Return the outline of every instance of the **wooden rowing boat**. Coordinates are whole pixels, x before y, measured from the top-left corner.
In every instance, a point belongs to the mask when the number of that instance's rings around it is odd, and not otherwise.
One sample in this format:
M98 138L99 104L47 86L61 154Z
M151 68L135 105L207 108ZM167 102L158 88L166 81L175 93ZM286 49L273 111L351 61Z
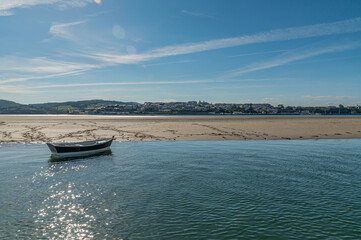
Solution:
M77 142L59 143L47 143L47 145L52 153L52 157L76 157L87 156L100 153L105 151L109 151L113 140L114 140L114 136L111 138L101 139L90 141Z

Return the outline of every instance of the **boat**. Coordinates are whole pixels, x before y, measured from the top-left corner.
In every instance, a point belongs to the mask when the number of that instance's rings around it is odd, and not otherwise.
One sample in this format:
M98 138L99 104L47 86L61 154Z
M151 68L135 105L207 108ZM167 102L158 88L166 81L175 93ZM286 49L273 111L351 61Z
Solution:
M114 139L114 135L112 138L101 139L90 141L77 142L57 143L46 143L50 150L52 154L52 157L58 158L77 157L87 156L96 154L101 153L106 151L110 151L110 147Z

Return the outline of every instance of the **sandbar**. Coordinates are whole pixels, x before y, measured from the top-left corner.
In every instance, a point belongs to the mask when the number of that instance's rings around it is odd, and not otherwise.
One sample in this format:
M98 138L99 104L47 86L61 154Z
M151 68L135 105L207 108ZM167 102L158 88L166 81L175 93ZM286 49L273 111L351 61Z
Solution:
M361 138L361 116L114 116L92 115L0 115L0 143L61 142L82 141L115 136L116 141L151 141L174 140L238 140L261 139L310 139Z

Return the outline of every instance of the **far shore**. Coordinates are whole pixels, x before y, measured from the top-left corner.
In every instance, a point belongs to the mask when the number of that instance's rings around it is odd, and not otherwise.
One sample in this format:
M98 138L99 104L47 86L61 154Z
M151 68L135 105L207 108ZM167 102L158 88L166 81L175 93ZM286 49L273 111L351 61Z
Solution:
M128 116L90 115L0 115L0 143L59 142L81 141L115 136L117 141L150 141L173 140L238 140L261 139L320 139L343 138L361 138L361 116L235 116Z

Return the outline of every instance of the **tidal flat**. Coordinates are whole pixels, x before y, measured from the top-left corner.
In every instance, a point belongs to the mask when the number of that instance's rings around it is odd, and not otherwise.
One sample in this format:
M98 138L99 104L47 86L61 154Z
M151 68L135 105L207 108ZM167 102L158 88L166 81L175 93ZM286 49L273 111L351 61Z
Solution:
M270 139L324 139L347 138L361 138L361 116L115 116L93 115L0 115L0 143L61 142L93 140L94 139L115 136L116 141L146 141L191 140L242 140L257 139L261 140Z

